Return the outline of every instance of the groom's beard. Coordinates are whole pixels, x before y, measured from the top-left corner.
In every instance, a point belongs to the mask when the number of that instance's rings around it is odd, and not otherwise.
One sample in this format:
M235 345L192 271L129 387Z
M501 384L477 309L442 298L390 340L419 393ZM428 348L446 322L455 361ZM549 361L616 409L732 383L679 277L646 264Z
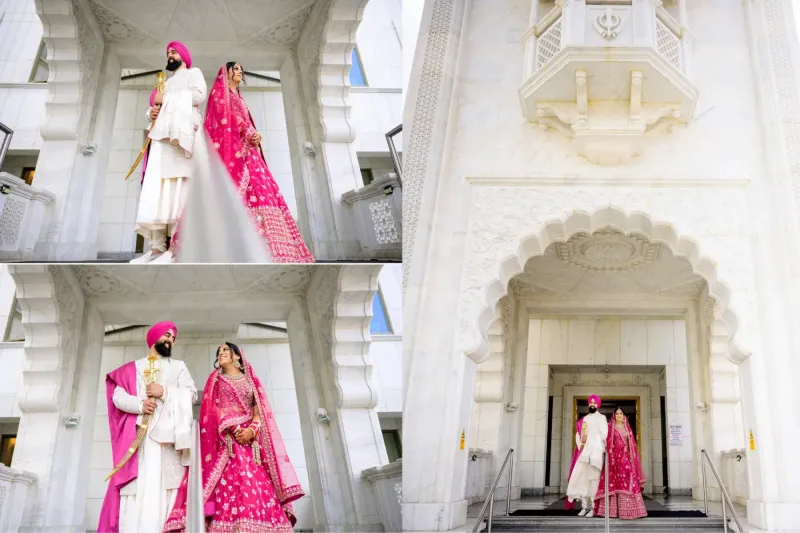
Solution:
M597 410L597 408L593 406L590 406L589 408L589 412L592 414L594 414Z
M171 357L171 350L172 344L167 345L166 343L160 342L155 345L156 350L162 357Z
M183 64L182 60L169 59L167 64L165 69L171 72L176 71Z

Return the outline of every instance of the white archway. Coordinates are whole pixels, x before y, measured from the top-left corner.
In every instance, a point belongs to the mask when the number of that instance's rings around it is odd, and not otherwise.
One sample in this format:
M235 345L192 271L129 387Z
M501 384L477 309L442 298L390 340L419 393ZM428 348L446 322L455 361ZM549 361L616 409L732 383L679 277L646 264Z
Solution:
M718 304L717 319L729 332L728 357L739 364L749 357L751 352L737 336L740 320L731 304L732 292L727 283L719 278L716 262L701 254L699 246L693 239L680 235L671 224L655 222L645 213L635 212L628 214L620 208L608 206L597 210L592 214L582 211L574 211L565 217L548 223L538 232L519 238L516 254L500 259L493 276L484 284L479 307L473 316L463 318L469 321L479 334L477 341L465 346L464 353L477 363L483 362L489 355L488 331L493 322L497 320L496 311L499 300L508 294L508 287L512 278L523 271L526 263L532 258L542 255L549 245L555 242L565 242L573 235L580 232L591 233L603 228L611 228L627 234L640 233L653 242L667 244L676 256L687 259L696 274L706 280L710 295Z

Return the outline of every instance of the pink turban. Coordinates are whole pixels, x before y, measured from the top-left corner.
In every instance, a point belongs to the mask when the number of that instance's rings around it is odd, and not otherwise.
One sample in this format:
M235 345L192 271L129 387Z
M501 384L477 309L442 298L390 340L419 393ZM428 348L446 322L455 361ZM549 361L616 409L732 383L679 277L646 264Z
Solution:
M148 332L146 338L149 349L155 345L162 336L171 330L174 332L174 337L177 338L178 329L174 323L167 321L163 322L160 322L152 326Z
M167 53L170 49L174 49L180 55L183 62L187 68L191 68L192 64L192 59L191 54L186 46L182 43L178 41L171 41L167 46Z
M598 408L601 406L601 400L599 396L592 394L594 395L590 395L588 399L589 404L594 399Z

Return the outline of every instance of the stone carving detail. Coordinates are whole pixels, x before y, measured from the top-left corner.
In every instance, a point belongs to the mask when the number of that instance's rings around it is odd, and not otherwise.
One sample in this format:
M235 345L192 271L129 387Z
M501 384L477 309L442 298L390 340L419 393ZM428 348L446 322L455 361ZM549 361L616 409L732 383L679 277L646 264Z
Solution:
M26 202L7 196L0 219L0 245L7 247L14 247L19 239L22 221L26 210Z
M792 46L784 18L794 9L781 0L764 0L759 4L762 6L766 27L765 39L768 44L770 63L775 88L770 92L775 96L778 106L777 113L783 140L782 151L786 154L787 168L791 176L791 185L793 189L795 211L800 222L800 148L800 92L797 85L795 67L791 57ZM792 40L796 37L791 35Z
M454 0L434 0L432 19L428 35L422 70L421 84L414 107L413 127L404 160L403 221L404 228L402 245L404 270L403 283L404 292L407 285L409 268L413 260L413 249L420 211L423 192L423 184L428 164L428 157L434 134L434 130L442 86L442 74L444 67L454 4Z
M113 275L97 267L86 265L77 265L72 267L80 285L86 295L92 297L101 297L110 295L119 296L138 296L146 294L132 284Z
M391 207L388 200L385 198L369 204L369 209L378 244L395 244L400 242L400 240L394 218L391 211Z
M628 377L613 379L606 375L602 378L598 378L584 377L579 374L574 374L570 376L569 386L584 386L607 387L641 387L646 386L643 376L639 375Z
M658 294L670 296L682 296L697 297L703 290L707 283L701 278L688 281L672 287L656 290Z
M134 24L113 12L110 8L102 4L97 0L92 0L90 3L91 8L103 32L105 39L110 42L120 42L124 41L133 42L160 42L160 40L148 31Z
M731 332L730 357L739 362L746 358L757 332L757 322L753 316L754 274L752 264L747 255L750 250L745 223L730 214L747 210L746 192L738 189L698 189L695 196L688 198L677 189L653 191L633 187L581 190L573 187L555 188L473 186L460 297L460 338L464 339L461 349L478 363L488 356L487 328L496 315L495 302L504 295L497 288L507 288L507 280L521 272L528 260L543 253L555 241L568 240L575 233L590 233L613 226L627 234L636 233L668 245L675 254L686 258L698 276L712 281L711 295L721 297L726 325ZM687 233L702 241L704 258L695 241L682 237ZM655 220L680 221L680 227L652 222ZM608 207L612 202L636 213L629 215L618 208ZM574 206L581 206L587 211L576 211ZM531 211L531 204L542 207Z
M282 45L287 45L297 42L303 30L305 24L308 19L314 3L312 3L302 7L286 18L277 22L263 30L254 36L249 42L256 43Z
M104 44L100 38L96 35L89 22L90 13L83 11L80 0L71 0L73 14L79 37L81 72L82 76L80 92L81 96L79 122L79 137L86 134L93 114L93 105L96 93Z
M245 291L256 290L267 292L294 293L302 293L307 289L311 279L312 271L312 266L294 266L290 267L284 267L280 269L270 270L270 273Z
M598 16L594 23L595 30L606 40L612 40L616 38L618 34L618 30L623 22L623 19L618 15L613 12L611 8L607 8L602 14Z
M618 231L606 230L600 230L592 234L584 233L579 233L573 236L565 243L556 243L557 256L563 261L587 270L608 271L616 271L632 269L652 262L658 257L660 245L652 243L640 235L633 234L626 236Z

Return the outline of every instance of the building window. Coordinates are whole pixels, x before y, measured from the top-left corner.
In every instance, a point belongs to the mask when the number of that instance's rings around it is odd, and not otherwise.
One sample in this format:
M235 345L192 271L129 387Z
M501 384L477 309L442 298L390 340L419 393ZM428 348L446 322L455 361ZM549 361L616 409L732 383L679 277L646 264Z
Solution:
M402 458L402 443L399 431L397 430L383 430L382 433L386 449L389 462L392 463Z
M374 181L374 175L372 169L360 169L362 177L363 184L364 186L368 185Z
M49 66L46 60L47 54L46 42L42 41L39 52L34 64L29 81L33 83L47 83L49 76Z
M35 172L35 167L23 167L21 174L21 179L30 186L34 178Z
M349 77L350 85L354 87L366 87L367 85L366 79L358 52L357 47L354 46L352 53L352 64Z
M16 435L3 435L0 441L0 463L10 468L16 441Z
M370 334L391 334L392 332L385 305L380 291L377 291L373 299L373 315L370 326Z
M7 325L4 342L23 342L25 339L25 333L22 324L22 317L21 308L18 301L15 296L12 306Z

